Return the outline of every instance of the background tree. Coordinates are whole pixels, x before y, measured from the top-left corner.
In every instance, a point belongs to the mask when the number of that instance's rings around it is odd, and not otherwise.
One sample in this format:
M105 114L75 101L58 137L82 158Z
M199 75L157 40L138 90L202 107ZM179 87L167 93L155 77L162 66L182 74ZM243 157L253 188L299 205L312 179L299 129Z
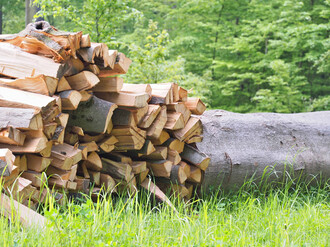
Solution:
M125 0L84 0L86 1L76 0L72 1L66 0L44 1L46 0L36 0L33 2L39 4L41 9L37 15L42 16L52 24L57 26L62 29L81 30L90 34L91 38L94 42L104 42L109 44L115 40L115 36L118 26L127 19L129 18L133 11Z
M41 7L40 15L57 27L64 30L81 30L90 34L93 41L107 43L111 48L123 50L134 62L125 81L135 83L155 83L167 81L174 81L191 89L193 93L206 99L209 107L241 112L267 111L282 112L292 112L322 110L330 110L330 61L329 57L330 51L330 0L235 0L231 1L217 0L178 0L174 1L136 0L35 0ZM3 6L3 24L5 32L12 33L23 29L20 19L24 10L23 1L0 0ZM16 6L11 9L6 6Z
M25 4L24 0L0 0L0 34L12 33L16 33L23 29L24 29L25 25L24 13L25 9Z

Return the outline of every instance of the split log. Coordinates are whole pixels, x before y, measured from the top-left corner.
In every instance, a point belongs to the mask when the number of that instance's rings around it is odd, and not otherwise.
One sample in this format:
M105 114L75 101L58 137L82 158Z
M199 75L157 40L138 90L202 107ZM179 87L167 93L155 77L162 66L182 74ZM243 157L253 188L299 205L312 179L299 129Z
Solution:
M96 171L101 171L102 169L102 163L101 159L97 153L96 152L92 152L88 155L87 160L84 161L85 166L89 169Z
M173 131L174 136L181 141L185 141L189 139L193 136L198 134L202 132L202 125L200 119L195 117L191 117L188 121L184 128L181 128L183 129Z
M139 174L147 170L147 165L146 161L134 161L131 166L132 168L132 172L135 174Z
M101 182L101 177L100 179L101 174L100 172L88 170L90 171L88 171L90 176L90 181L96 185L96 186L100 186Z
M150 101L150 104L168 104L173 103L173 98L172 83L162 83L160 84L150 84L150 85L152 89L152 97Z
M13 169L13 164L15 160L15 157L9 149L5 148L1 148L0 151L0 177L5 176L9 176L11 173Z
M80 47L83 48L87 48L91 46L91 40L89 34L84 34L86 35L82 35L80 43Z
M184 120L184 124L186 125L191 116L191 112L183 102L177 102L175 103L174 103L167 105L167 110L179 113L183 114L182 115Z
M141 156L141 158L149 160L165 160L167 158L168 152L168 148L166 147L160 146L156 146L155 149L155 151L148 155L145 155Z
M123 79L119 77L103 77L105 78L100 77L99 79L99 83L92 88L92 91L95 92L120 92L123 86Z
M115 62L113 68L109 69L107 68L101 70L99 76L101 77L116 76L114 75L126 74L130 65L131 65L132 61L128 58L122 53L118 53L117 57L115 58ZM109 57L110 55L110 50L109 52ZM113 57L112 55L111 57Z
M161 111L161 107L159 105L155 105L149 104L148 107L148 111L146 115L142 118L138 124L139 127L142 128L149 128L156 118L160 112Z
M165 129L172 130L176 130L181 129L185 126L184 119L182 114L177 112L172 112L168 111L167 114L167 121L164 127Z
M118 139L114 136L109 136L111 137L106 137L105 139L98 143L98 145L105 153L109 153L116 147L114 146L117 142L118 144Z
M159 188L159 187L154 184L150 179L145 179L141 184L141 186L145 189L149 191L156 196L156 198L166 203L176 212L178 212L177 211L174 206L168 198Z
M136 122L134 116L132 112L125 109L117 108L114 112L112 119L112 121L113 125L120 126L136 126Z
M201 118L204 128L204 138L202 142L197 144L198 149L208 155L211 159L209 167L205 172L204 188L207 189L211 186L216 187L220 185L224 188L230 188L239 187L247 180L252 178L259 182L262 177L267 178L267 182L272 181L283 181L284 174L290 174L291 178L302 176L308 178L321 178L324 180L330 179L330 111L292 114L260 113L243 114L233 113L220 110L206 111Z
M110 56L110 53L106 44L102 43L91 43L90 47L86 48L82 48L78 50L78 53L84 62L95 64L100 67L104 68L108 67L113 68L113 65L116 59L116 57Z
M29 108L37 110L37 111L46 110L52 107L55 103L55 99L51 97L34 93L32 93L24 91L6 87L0 86L0 106L3 107Z
M117 93L97 92L95 92L95 96L107 101L112 102L118 105L118 106L135 107L139 108L141 107L145 107L149 98L149 95L145 93L125 93L123 92Z
M1 214L7 216L10 220L14 221L17 217L24 227L32 227L43 228L46 226L47 222L46 218L45 218L39 214L25 206L10 198L4 194L1 194L0 199L0 204L1 204L0 208Z
M20 48L10 44L4 43L0 43L0 74L15 78L23 78L36 76L40 75L44 75L56 78L61 78L64 74L67 69L65 65L59 63L55 63L52 59L32 54L25 52Z
M5 128L9 126L11 126L18 129L22 129L26 130L28 129L35 130L42 129L43 127L42 119L41 114L35 114L35 110L33 109L10 108L5 107L0 107L0 128Z
M80 43L82 36L82 32L75 32L77 33L60 31L51 26L48 22L44 21L38 21L40 22L31 23L26 26L26 28L19 33L19 36L24 37L35 37L43 43L47 45L48 47L58 51L59 50L65 50L61 53L64 57L64 53L76 57L76 50L80 48Z
M0 144L0 148L8 148L14 153L39 153L47 147L47 143L48 141L46 137L47 136L42 135L44 136L32 137L27 136L26 138L23 146L10 145L6 144Z
M126 163L116 162L109 159L103 158L102 159L102 168L101 172L104 173L109 174L112 176L114 176L114 178L123 179L127 182L129 182L133 177L132 169L130 165Z
M40 187L44 187L46 185L47 177L45 173L40 173L32 171L24 171L21 176L31 181L33 186L40 188Z
M202 170L199 168L194 166L190 166L190 174L187 179L187 181L194 183L200 184L202 181Z
M210 162L210 158L205 154L201 152L197 149L189 145L185 145L183 152L181 154L182 159L183 159L196 166L205 171L209 165Z
M34 93L42 94L44 95L51 96L55 93L58 83L58 79L56 78L51 77L42 75L41 75L34 77L30 77L22 79L10 79L0 78L0 84L8 86L14 88Z
M180 156L179 152L178 152L175 150L173 150L169 149L168 151L167 160L169 160L174 163L172 164L175 165L179 164L181 160L181 156Z
M146 140L142 148L141 149L136 151L137 155L137 156L148 155L155 151L156 150L154 146L150 140ZM133 156L135 155L133 154L132 154Z
M156 145L161 145L169 139L170 137L168 133L169 132L167 132L163 130L162 129L160 136L156 139L152 139L153 144Z
M148 105L144 106L146 107L137 108L133 107L126 107L120 106L119 108L124 110L129 111L131 112L134 118L135 122L136 123L140 123L147 113L148 111Z
M75 177L77 178L73 181L77 183L77 187L76 190L81 191L87 194L89 193L89 189L90 179L86 179L82 177Z
M110 159L117 162L126 163L130 165L134 164L133 163L132 159L130 157L123 155L120 153L113 152L111 153L103 155L105 156L103 157L108 158Z
M100 174L100 184L101 188L103 186L107 192L116 192L117 190L115 186L116 186L116 182L115 181L110 175L104 174Z
M11 44L21 48L24 51L32 54L41 55L47 57L53 58L56 62L60 63L61 62L67 57L65 53L63 51L62 47L57 44L57 43L53 41L52 44L48 43L48 44L44 43L36 38L34 37L25 37L14 34L12 35L2 35L0 39L1 42L3 42ZM49 45L53 45L53 47L47 46Z
M47 138L48 139L52 139L52 138L54 135L57 128L57 123L55 122L51 122L53 123L49 123L44 125L44 129L43 131Z
M74 90L70 90L68 91L64 91L59 94L60 98L61 98L62 108L64 110L76 110L80 102L82 97L80 93L78 91Z
M56 91L59 92L63 91L70 90L72 89L67 80L64 76L59 80L58 85Z
M27 167L28 169L33 171L40 172L44 171L50 164L52 160L49 158L47 158L32 154L28 154L26 155L27 163Z
M192 113L193 114L198 115L202 115L206 109L206 107L204 103L198 98L196 98L188 97L187 102L186 100L185 104L187 107Z
M147 93L151 98L152 90L150 84L133 84L123 83L121 91L123 92L140 93Z
M75 166L72 166L71 170L67 171L56 168L52 166L49 166L46 171L48 178L52 177L52 178L64 180L69 181L74 181L75 177L76 177L77 169L77 165L73 165Z
M82 154L80 149L76 149L76 148L70 145L66 144L60 144L62 145L57 145L52 147L51 153L51 157L50 158L52 159L51 164L53 166L63 170L70 170L73 165L78 163L82 158Z
M179 165L173 165L171 171L170 180L174 183L182 184L187 180L187 176L184 170L184 168Z
M72 89L80 91L83 90L87 90L92 88L100 82L99 78L93 73L89 71L83 71L75 75L68 77L66 77L66 79Z
M85 67L84 66L83 62L80 59L76 58L72 58L72 57L68 59L65 64L66 65L66 69L64 75L65 77L69 77L78 74L83 71Z
M171 161L164 160L161 160L157 161L153 161L147 162L147 165L148 167L151 171L153 175L157 177L161 177L170 178L172 168L173 164Z
M146 180L146 179L148 175L150 170L147 168L146 170L138 174L136 177L140 185L141 184Z
M26 135L18 129L10 127L9 127L2 129L0 127L0 143L3 143L13 145L17 145L22 146L24 143Z
M185 102L187 101L188 95L188 91L185 89L181 87L179 87L179 97L180 101Z
M182 153L184 149L184 144L185 146L184 142L179 141L178 139L170 138L165 142L164 142L163 146L167 146L170 149L177 151L178 153Z
M72 126L80 126L85 131L95 133L104 133L107 129L113 112L117 107L115 104L98 98L93 95L89 101L80 103L77 110L70 112L69 125Z
M158 139L160 136L165 125L167 121L167 117L166 106L162 106L160 113L158 115L152 124L147 130L147 135L151 140Z

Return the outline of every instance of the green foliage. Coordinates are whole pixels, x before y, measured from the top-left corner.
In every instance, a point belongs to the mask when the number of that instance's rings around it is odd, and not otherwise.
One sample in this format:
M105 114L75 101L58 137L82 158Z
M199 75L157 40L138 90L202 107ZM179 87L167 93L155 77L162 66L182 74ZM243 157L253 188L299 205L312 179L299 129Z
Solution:
M267 111L280 112L295 112L321 110L329 110L330 80L330 41L329 34L330 4L329 0L237 0L233 1L215 0L180 0L174 1L138 0L35 0L41 7L39 15L43 16L52 24L61 29L68 30L81 30L91 35L93 41L106 43L112 48L118 48L126 53L134 61L125 82L138 83L155 83L173 81L190 89L193 95L201 96L211 108L218 108L241 112ZM17 19L22 16L23 1L2 1L5 9L5 30L20 30ZM15 20L12 23L7 18ZM9 6L16 6L13 10Z
M119 24L130 18L133 11L127 4L127 1L123 0L88 0L82 1L74 0L76 1L62 0L35 0L35 4L39 4L41 10L38 15L46 18L47 19L50 15L50 19L57 18L64 18L65 22L60 25L63 29L68 29L73 26L72 30L82 30L86 33L90 33L91 39L95 42L102 42L110 44L115 38L116 31ZM69 21L70 25L67 25Z
M150 21L148 26L148 30L140 29L133 34L126 37L121 40L122 48L127 50L129 56L133 61L128 73L125 77L126 82L133 83L150 83L148 84L158 83L175 82L182 86L190 90L191 95L203 97L207 91L207 89L201 91L202 85L200 84L205 83L204 79L191 73L186 73L184 67L185 61L181 56L177 56L176 59L169 59L169 48L172 43L169 38L168 32L165 30L159 30L156 22ZM134 38L135 34L146 38L136 42L139 38Z
M0 7L2 6L3 21L2 32L4 34L16 33L24 29L25 25L25 21L24 17L25 11L25 5L24 0L0 0Z
M312 109L317 109L310 106L310 102L325 102L316 99L319 97L323 98L330 93L329 68L329 1L320 0L306 1L281 0L269 1L256 0L216 1L189 0L185 1L166 1L156 4L157 1L142 0L134 6L145 14L148 18L158 20L161 27L168 29L172 40L170 55L179 54L186 60L186 71L201 75L207 75L211 78L208 84L212 85L207 95L212 107L244 112L253 111L296 112ZM323 109L329 109L327 105L323 105Z

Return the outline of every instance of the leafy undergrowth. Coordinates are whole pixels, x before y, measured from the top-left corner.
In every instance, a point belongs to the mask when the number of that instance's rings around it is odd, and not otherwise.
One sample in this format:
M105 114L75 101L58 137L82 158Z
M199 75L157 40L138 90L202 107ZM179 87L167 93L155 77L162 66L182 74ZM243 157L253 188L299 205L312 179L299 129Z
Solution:
M327 246L330 242L330 211L329 184L316 187L276 188L263 191L252 189L206 196L187 203L180 202L177 198L171 198L176 208L177 212L165 205L155 203L152 196L145 192L141 192L132 197L107 198L96 203L87 197L67 203L64 207L50 201L42 210L44 215L51 221L44 230L22 228L17 222L9 224L7 219L0 218L0 246L7 246Z

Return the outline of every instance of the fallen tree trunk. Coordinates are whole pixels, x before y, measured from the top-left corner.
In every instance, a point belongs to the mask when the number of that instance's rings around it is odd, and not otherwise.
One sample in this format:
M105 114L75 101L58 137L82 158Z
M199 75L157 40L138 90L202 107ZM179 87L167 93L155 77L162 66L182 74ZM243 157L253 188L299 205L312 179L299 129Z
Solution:
M224 189L231 189L240 187L248 180L252 178L256 182L281 182L285 178L300 178L309 179L316 178L324 180L330 179L330 111L293 114L259 113L240 114L219 110L212 110L204 113L201 119L204 130L204 138L202 142L197 144L198 149L208 155L211 159L210 165L206 171L203 185L206 190L220 186Z

